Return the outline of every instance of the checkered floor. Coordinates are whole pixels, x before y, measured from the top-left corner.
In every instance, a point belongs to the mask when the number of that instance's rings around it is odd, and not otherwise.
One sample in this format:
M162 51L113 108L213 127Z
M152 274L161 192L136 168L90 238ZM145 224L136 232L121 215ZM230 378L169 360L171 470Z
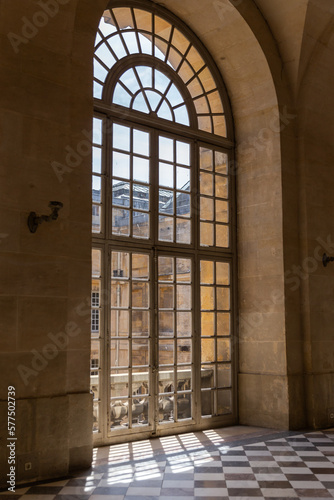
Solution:
M229 436L225 429L220 430L186 434L135 443L105 447L94 450L94 463L92 469L74 477L46 484L33 485L17 490L15 494L1 493L0 499L49 500L73 500L78 499L107 500L175 500L206 499L260 500L299 499L315 500L334 497L334 429L319 432L301 433L273 433L262 431L262 435L249 433L242 436Z

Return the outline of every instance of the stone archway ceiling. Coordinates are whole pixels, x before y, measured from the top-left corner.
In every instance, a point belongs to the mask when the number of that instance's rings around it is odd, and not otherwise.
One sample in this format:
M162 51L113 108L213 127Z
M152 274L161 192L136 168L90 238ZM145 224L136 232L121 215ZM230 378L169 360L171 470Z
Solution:
M310 0L253 0L261 12L269 27L276 41L280 55L282 59L283 66L288 78L289 84L295 93L297 89L304 30L308 4Z

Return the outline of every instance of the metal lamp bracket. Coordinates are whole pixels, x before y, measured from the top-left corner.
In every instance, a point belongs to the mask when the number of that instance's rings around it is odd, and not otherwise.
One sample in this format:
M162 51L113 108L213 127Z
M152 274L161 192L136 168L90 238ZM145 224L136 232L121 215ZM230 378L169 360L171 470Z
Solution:
M58 201L52 201L49 203L49 207L53 210L52 211L50 215L43 215L39 216L34 212L30 212L28 219L28 226L31 233L35 233L38 227L38 225L45 221L47 222L53 220L57 220L59 210L63 207L63 203Z
M330 262L334 261L334 257L330 257L325 253L324 252L322 260L324 268L325 267L327 267L327 264Z

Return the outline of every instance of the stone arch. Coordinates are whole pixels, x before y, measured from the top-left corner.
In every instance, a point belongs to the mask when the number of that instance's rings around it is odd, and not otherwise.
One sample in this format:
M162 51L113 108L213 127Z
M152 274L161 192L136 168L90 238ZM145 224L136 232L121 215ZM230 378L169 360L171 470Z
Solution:
M235 122L236 150L238 253L239 261L239 379L240 423L286 428L290 426L289 405L288 362L286 350L285 295L284 269L288 264L283 245L284 235L294 230L298 221L293 217L287 221L283 219L283 209L295 196L291 191L283 197L283 185L294 179L295 173L290 169L294 155L289 148L289 139L294 133L290 124L293 120L290 110L290 94L282 69L282 62L272 35L260 12L251 1L219 0L204 4L190 0L165 0L163 5L184 20L208 48L221 72L228 90ZM80 74L81 101L86 104L83 112L84 120L81 125L89 129L89 119L92 108L92 69L90 63L92 59L95 33L102 13L109 0L99 0L93 4L87 1L77 6L73 51L79 63L84 53L85 72Z

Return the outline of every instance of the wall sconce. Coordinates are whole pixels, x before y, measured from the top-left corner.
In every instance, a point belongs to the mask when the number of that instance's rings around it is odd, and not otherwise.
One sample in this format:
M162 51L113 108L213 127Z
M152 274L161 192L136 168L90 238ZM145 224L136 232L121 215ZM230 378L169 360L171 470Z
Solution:
M49 206L52 210L51 214L47 216L48 215L37 216L35 212L31 212L29 215L28 220L28 226L31 233L35 233L38 227L38 225L45 221L47 222L53 220L57 220L58 216L58 211L63 207L63 203L62 202L54 201L49 202Z
M325 267L327 267L327 264L330 262L334 261L334 257L330 257L325 254L327 253L324 253L323 256L322 260L324 268Z

